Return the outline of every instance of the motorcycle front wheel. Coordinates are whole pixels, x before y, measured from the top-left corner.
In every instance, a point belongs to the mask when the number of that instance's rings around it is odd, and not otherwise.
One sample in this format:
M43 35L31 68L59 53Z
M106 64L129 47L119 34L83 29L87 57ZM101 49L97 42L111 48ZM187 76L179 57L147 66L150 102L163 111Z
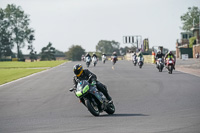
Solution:
M170 67L168 68L169 74L172 74L173 68L171 65L167 67Z
M106 110L104 111L109 114L113 114L115 111L115 107L113 103L112 103L108 105Z
M86 105L91 114L95 116L99 116L100 112L97 105L94 105L97 103L95 103L90 100L86 100Z
M161 66L159 66L159 72L162 72L163 67Z

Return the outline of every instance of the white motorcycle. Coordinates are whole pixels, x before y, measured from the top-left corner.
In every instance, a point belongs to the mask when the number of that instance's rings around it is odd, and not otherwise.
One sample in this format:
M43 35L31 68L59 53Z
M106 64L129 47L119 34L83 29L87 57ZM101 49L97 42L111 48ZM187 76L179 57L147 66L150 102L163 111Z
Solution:
M102 57L102 61L105 65L106 57L104 54Z
M138 57L138 64L139 68L142 68L144 60L144 58L142 57Z
M156 67L158 68L159 72L163 72L162 71L164 67L164 63L162 58L158 58L156 62Z
M91 60L91 58L90 57L86 57L85 62L86 60L86 66L89 67Z
M94 57L93 56L92 61L94 65L94 67L95 67L97 63L97 59L98 58Z
M134 66L136 66L137 62L137 57L138 56L134 55L133 54L132 59Z

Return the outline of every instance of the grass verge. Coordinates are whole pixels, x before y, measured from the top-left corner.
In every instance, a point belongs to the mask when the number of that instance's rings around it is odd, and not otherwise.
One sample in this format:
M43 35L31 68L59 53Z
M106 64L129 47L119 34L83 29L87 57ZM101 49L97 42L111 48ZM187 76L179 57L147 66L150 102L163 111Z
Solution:
M0 69L0 85L14 80L27 76L31 74L45 70L46 69Z
M65 60L61 60L63 61L47 61L29 62L0 62L0 85L1 85L8 82L24 77L32 74L35 73L45 70L49 68L57 66L65 62L68 62ZM31 69L32 68L37 68L35 69ZM29 67L30 69L28 69Z
M8 69L11 68L32 68L47 67L54 67L68 61L64 60L60 60L62 61L46 61L30 62L0 62L0 68Z

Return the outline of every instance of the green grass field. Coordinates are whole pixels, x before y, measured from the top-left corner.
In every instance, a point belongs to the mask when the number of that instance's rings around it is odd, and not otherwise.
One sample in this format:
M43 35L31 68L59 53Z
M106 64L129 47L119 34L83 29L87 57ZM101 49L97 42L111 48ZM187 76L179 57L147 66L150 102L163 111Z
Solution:
M31 74L39 72L47 69L53 67L57 66L68 61L64 60L66 61L47 61L29 62L0 62L0 85L17 79L27 76ZM38 69L35 69L36 68Z
M3 68L7 68L5 69L12 68L32 68L47 67L54 67L67 61L65 60L61 60L63 61L46 61L30 62L0 62L0 69Z
M27 76L31 74L45 70L47 69L0 69L0 85L14 80Z

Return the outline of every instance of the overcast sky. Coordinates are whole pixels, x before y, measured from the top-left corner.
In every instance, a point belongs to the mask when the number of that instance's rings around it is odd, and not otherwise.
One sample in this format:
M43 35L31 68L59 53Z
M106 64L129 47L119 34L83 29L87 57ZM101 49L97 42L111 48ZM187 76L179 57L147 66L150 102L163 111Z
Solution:
M188 11L188 7L197 6L200 8L200 0L0 0L0 8L6 9L7 4L14 4L22 7L26 14L29 14L31 22L30 25L35 31L35 37L36 39L33 44L37 52L41 51L42 47L46 46L50 42L52 42L55 48L61 51L66 52L72 44L81 45L87 51L95 51L97 43L101 40L114 40L120 43L120 47L124 47L123 40L123 36L130 35L141 35L143 39L145 38L149 38L150 47L155 46L163 46L171 50L175 50L175 44L177 39L180 39L180 35L182 23L179 17ZM29 53L26 46L23 51L25 53ZM131 46L131 44L127 44L125 45Z

